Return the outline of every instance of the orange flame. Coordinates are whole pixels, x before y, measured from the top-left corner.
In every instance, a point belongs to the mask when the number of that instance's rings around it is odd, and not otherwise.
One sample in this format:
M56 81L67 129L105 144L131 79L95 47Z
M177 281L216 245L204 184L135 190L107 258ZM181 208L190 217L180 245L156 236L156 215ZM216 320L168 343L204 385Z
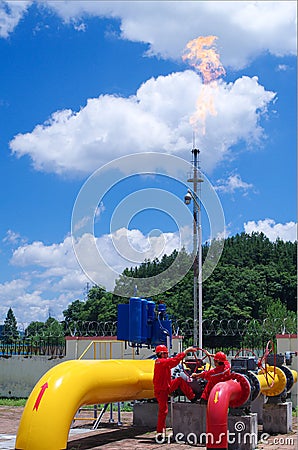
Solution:
M214 43L217 38L216 36L209 36L205 37L199 37L187 43L185 53L182 57L183 61L187 61L197 71L202 75L203 85L202 89L197 101L196 112L190 117L190 122L192 126L196 127L199 120L202 125L202 131L205 135L205 123L208 112L213 115L216 115L213 98L213 91L217 86L217 79L220 77L225 75L225 70L220 61L218 53L216 51Z
M195 130L198 131L198 122L200 122L202 126L202 134L205 135L206 131L205 125L206 117L208 113L216 117L217 113L214 106L213 95L212 89L215 89L217 86L211 83L203 86L196 103L196 111L191 115L190 119L190 123Z
M216 36L209 36L205 37L199 37L187 43L186 47L187 53L182 56L183 61L188 60L190 65L194 67L196 70L202 74L204 83L208 83L220 77L221 76L225 75L225 70L220 61L219 56L215 49L214 42L217 38Z

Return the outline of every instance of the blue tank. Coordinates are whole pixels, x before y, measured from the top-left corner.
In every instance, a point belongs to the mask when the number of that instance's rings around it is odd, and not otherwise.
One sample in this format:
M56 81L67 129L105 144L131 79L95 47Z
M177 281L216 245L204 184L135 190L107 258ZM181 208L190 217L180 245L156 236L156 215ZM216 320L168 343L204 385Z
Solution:
M142 299L138 297L131 297L129 301L129 341L135 343L141 344L142 342Z
M155 302L150 299L149 300L138 297L131 297L129 300L129 304L119 304L118 307L117 334L117 339L127 341L133 344L145 344L155 346L159 344L171 345L172 341L172 324L166 312L166 305L162 303L157 305L157 312Z
M146 343L147 342L148 334L147 326L148 320L148 302L146 299L142 299L142 343Z
M128 341L129 339L129 304L118 304L117 311L117 339L120 340Z
M155 318L155 302L151 300L148 300L148 305L147 303L148 311L147 330L147 343L150 344L151 344L153 332L153 325Z

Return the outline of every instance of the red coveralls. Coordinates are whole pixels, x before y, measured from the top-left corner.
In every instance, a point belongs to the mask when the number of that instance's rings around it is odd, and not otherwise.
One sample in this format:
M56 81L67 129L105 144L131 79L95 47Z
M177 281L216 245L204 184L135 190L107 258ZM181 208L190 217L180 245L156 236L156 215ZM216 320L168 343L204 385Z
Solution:
M171 368L175 368L185 356L184 351L171 358L159 358L155 360L154 374L153 378L154 390L154 394L159 406L157 426L157 433L163 433L166 427L166 418L168 411L168 395L179 388L190 401L196 396L188 383L180 377L171 380Z
M213 387L219 382L225 381L229 379L230 375L230 363L226 360L225 362L224 360L224 365L220 365L211 370L202 372L197 378L203 378L207 380L208 382L202 394L201 398L208 400L209 396L210 393Z

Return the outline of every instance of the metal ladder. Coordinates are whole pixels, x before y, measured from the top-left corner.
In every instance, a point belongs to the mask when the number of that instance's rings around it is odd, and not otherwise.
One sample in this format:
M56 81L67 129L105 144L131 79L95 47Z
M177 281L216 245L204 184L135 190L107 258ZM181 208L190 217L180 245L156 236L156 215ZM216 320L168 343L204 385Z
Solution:
M80 416L76 415L73 420L73 424L76 421L92 421L93 423L92 429L94 430L98 428L102 418L104 414L107 410L110 405L110 414L109 423L113 423L115 422L113 418L113 403L106 403L101 410L98 416L97 413L97 406L99 405L94 405L94 410L93 408L94 413L93 417L88 416L82 417L78 417ZM121 404L119 401L117 404L117 425L120 426L122 425L121 416ZM79 415L82 410L83 410L82 406L78 411Z

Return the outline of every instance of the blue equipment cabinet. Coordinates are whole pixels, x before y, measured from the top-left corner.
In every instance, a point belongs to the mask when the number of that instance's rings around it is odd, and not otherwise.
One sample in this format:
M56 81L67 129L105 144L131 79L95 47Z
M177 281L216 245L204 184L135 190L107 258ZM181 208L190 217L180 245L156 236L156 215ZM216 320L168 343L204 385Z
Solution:
M142 344L154 346L161 344L165 344L171 347L172 341L172 324L166 313L166 305L162 303L156 306L155 302L150 299L149 300L138 297L131 297L128 304L118 304L118 310L117 333L117 339L127 341L132 344L142 345Z

